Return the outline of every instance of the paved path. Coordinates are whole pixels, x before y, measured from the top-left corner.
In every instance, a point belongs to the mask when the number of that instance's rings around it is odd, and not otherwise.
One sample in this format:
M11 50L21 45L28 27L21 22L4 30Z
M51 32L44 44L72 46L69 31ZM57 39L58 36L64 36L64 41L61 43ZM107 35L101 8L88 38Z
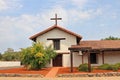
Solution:
M120 80L120 77L84 77L80 78L82 77L76 78L39 78L25 77L0 77L0 80Z
M60 67L53 67L48 73L45 77L48 78L55 78L58 71Z

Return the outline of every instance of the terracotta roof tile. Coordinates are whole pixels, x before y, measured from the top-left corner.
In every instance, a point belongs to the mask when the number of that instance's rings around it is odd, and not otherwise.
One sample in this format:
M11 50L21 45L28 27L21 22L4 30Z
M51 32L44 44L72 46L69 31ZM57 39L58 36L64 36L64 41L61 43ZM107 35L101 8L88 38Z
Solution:
M43 34L48 32L56 28L57 28L65 32L67 32L67 33L77 37L77 38L82 39L82 36L79 35L66 29L59 26L53 25L55 26L50 27L47 29L34 35L29 38L30 39L34 41L35 41L35 40L38 36L43 35Z
M85 47L91 47L92 49L96 49L109 48L120 48L120 40L95 40L97 41L93 40L95 41L82 41L81 40L80 45L75 45L71 46L74 48Z

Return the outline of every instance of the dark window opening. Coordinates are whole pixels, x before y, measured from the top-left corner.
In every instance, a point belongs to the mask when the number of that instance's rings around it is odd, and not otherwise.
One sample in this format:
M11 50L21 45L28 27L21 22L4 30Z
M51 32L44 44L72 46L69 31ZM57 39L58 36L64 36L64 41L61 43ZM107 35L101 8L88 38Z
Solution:
M55 39L54 41L53 39L53 46L55 50L60 50L60 40L59 39Z
M60 50L60 40L65 40L67 38L49 38L46 40L52 40L53 42L53 48L56 50Z
M97 64L97 54L95 53L91 53L90 56L90 60L91 64Z

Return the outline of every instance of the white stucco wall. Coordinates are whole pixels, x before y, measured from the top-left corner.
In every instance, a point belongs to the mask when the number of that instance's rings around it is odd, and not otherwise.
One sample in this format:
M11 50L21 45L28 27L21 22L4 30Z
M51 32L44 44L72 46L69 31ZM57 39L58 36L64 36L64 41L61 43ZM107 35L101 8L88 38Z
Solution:
M47 46L52 45L53 44L52 40L46 40L49 38L65 38L65 40L60 40L60 50L55 51L58 52L62 53L63 51L63 53L66 52L71 52L68 50L68 46L69 47L72 45L76 45L76 37L67 33L56 28L52 30L38 37L37 36L36 42L41 42ZM67 67L70 66L70 54L63 54L63 56L62 60L63 58L62 62L63 64L62 63L63 67ZM47 67L52 67L52 59L50 63L50 65L48 62Z
M74 67L78 67L81 63L82 65L82 56L81 56L76 52L74 52L73 55L73 65Z
M115 52L108 51L110 52L106 51L108 52L104 52L104 63L112 64L119 63L120 63L120 51L113 51ZM102 61L102 54L97 54L97 64L90 64L93 66L99 66L103 64ZM84 63L88 63L88 60L87 55L84 55ZM77 61L77 57L75 60ZM75 61L76 65L78 64L76 63ZM82 59L81 58L81 60L82 60Z
M21 62L19 61L0 61L0 67L10 67L21 66Z
M46 40L49 38L65 38L65 40L60 40L60 51L67 52L69 51L68 48L69 47L72 45L76 45L76 37L67 33L56 28L40 36L36 39L37 43L38 41L42 42L47 46L51 44L53 44L52 40Z
M104 56L104 62L107 63L111 64L120 63L120 50L119 52L117 51L113 52L106 52Z
M63 67L70 67L70 54L63 54Z
M112 64L119 63L120 63L120 52L116 51L112 52L114 51L106 51L108 52L104 52L104 63ZM98 63L96 64L92 64L92 66L98 66L103 64L102 61L102 54L97 54L98 58Z

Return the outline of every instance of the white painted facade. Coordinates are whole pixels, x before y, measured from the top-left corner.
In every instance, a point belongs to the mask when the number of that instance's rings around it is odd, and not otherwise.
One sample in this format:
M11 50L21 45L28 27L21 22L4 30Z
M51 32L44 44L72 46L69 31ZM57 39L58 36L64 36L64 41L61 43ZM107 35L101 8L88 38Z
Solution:
M65 38L65 40L61 40L60 43L60 50L55 51L57 52L60 53L58 52L63 53L61 52L65 53L66 52L67 53L71 51L68 50L68 46L69 47L72 45L76 45L77 44L76 41L76 37L65 32L56 28L52 30L38 37L37 36L36 42L41 42L47 46L49 45L53 45L53 44L52 40L46 40L49 38ZM63 54L62 61L62 65L63 67L67 67L70 66L70 54ZM51 64L47 64L47 67L52 67L52 59L50 63Z
M120 63L120 51L116 51L112 52L113 51L109 52L106 52L104 56L105 56L105 63L111 64Z
M108 52L104 52L104 63L113 64L120 63L120 51L106 51ZM72 55L74 55L73 59L73 63L74 67L78 67L81 63L82 65L82 56L78 55L78 53L76 54L76 53ZM99 66L103 64L102 61L102 54L98 53L97 56L97 63L95 64L90 64L93 66ZM83 63L88 63L88 58L87 57L89 56L85 55L83 57Z
M45 44L45 46L53 45L53 41L52 40L48 40L46 39L53 38L65 38L65 40L60 40L60 50L56 50L57 53L61 53L62 55L62 66L65 67L70 67L70 54L63 54L66 53L70 53L70 50L69 52L68 47L71 47L71 45L77 45L77 43L76 36L74 36L68 33L57 28L55 28L41 35L36 38L36 42L43 42L41 43ZM104 63L114 64L120 62L120 58L119 55L120 57L120 52L105 52L104 55ZM76 54L73 54L73 67L78 67L81 63L82 65L82 56L78 55L78 53L74 53ZM97 56L97 63L95 64L90 64L93 66L98 66L103 64L102 61L103 63L102 58L102 54L98 53ZM88 59L87 55L83 55L83 63L88 63ZM47 64L46 67L53 67L52 61L51 59L50 63Z

